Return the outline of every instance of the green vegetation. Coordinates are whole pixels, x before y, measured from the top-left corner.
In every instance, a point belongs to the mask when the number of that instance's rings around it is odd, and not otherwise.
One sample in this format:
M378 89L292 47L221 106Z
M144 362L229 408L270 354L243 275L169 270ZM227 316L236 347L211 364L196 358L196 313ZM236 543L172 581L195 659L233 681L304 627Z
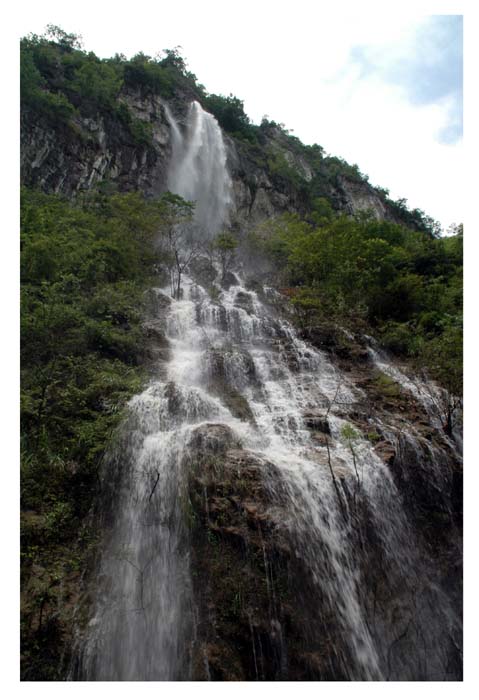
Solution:
M82 134L79 118L102 116L109 134L118 131L112 128L115 124L123 129L136 146L151 146L152 130L150 123L135 117L123 98L126 92L140 93L141 98L151 94L167 99L178 97L198 100L206 110L214 115L223 129L240 142L249 158L265 169L277 186L296 192L306 211L312 210L317 199L331 200L331 187L338 187L343 179L358 183L367 183L368 179L356 164L351 165L341 158L325 154L323 148L317 144L305 145L282 125L265 117L259 126L252 123L245 111L243 101L231 94L227 96L208 93L189 69L178 48L165 50L154 57L139 53L130 59L120 54L108 59L100 59L94 53L83 51L80 38L50 24L44 36L30 35L21 40L21 100L23 112L46 121L55 129L70 128L78 135ZM419 209L409 210L406 200L391 201L388 191L376 188L391 213L407 226L435 235L439 234L439 225ZM286 152L300 159L311 169L313 177L307 182Z
M76 205L60 197L24 189L21 200L21 342L21 454L22 576L26 598L23 609L23 673L26 678L53 679L60 660L50 654L61 655L64 619L55 615L59 596L74 595L78 575L85 563L95 539L85 520L98 487L98 471L105 449L124 413L125 403L141 388L146 378L142 365L142 322L146 289L168 263L167 230L175 223L170 194L155 202L144 200L140 194L92 194ZM67 587L68 576L72 576L72 590ZM181 198L173 197L175 208Z
M332 320L348 328L371 331L394 353L413 359L419 367L425 367L447 388L458 394L462 392L462 227L458 227L451 237L437 238L423 231L415 231L393 223L375 220L362 213L355 218L335 214L320 198L313 213L314 224L291 215L263 224L256 233L256 244L274 260L275 268L281 271L276 281L288 291L301 325L306 327Z
M299 189L305 182L303 177L294 166L288 160L284 152L276 148L270 146L267 150L267 166L270 174L275 181L279 178L289 183Z
M202 101L203 107L208 111L215 116L221 127L232 135L253 143L257 143L257 137L258 127L252 125L249 118L244 111L244 103L238 98L230 94L228 97L212 94L204 97Z
M398 399L402 394L400 385L387 375L381 371L377 371L373 379L373 385L376 392L381 396L390 399Z
M154 93L170 99L178 89L192 90L200 95L204 93L203 87L197 84L196 77L189 72L177 49L163 51L163 55L155 58L139 53L130 60L119 54L110 59L100 59L93 53L82 50L79 37L66 33L57 27L49 26L45 35L31 35L21 40L21 102L23 111L33 113L38 118L47 120L54 128L73 127L75 119L79 117L93 117L100 114L107 120L116 120L126 128L134 142L140 145L151 143L151 125L135 118L126 104L119 99L125 87L143 93Z
M229 271L234 260L239 243L238 239L232 234L228 232L221 232L213 241L212 251L218 256L221 267L223 279Z
M181 298L181 279L187 265L203 252L192 247L185 255L194 205L168 193L156 201L147 201L139 194L106 194L110 184L103 182L103 192L91 193L74 203L57 196L24 189L21 204L22 285L21 464L23 615L23 672L26 679L52 680L58 671L66 625L58 609L69 611L65 601L78 585L78 577L95 546L95 537L85 521L97 489L98 471L105 449L121 420L127 401L143 385L141 323L144 311L144 292L160 269L170 281L172 294ZM450 237L438 238L438 225L420 209L410 211L405 200L392 201L387 190L375 190L401 224L374 220L364 212L352 218L338 213L331 192L344 180L366 184L367 178L356 165L326 154L320 145L305 146L282 125L264 118L260 126L251 123L239 98L206 93L176 48L153 58L142 53L128 59L120 54L105 60L83 50L79 37L50 26L46 35L25 37L21 43L21 111L33 124L46 123L54 130L65 130L74 138L84 138L80 118L102 118L109 137L121 131L135 146L148 147L152 139L152 124L135 117L124 98L126 93L200 101L234 139L245 160L263 169L275 187L295 199L305 216L286 216L265 222L248 240L275 263L277 285L289 295L299 325L306 329L318 325L373 333L390 351L423 367L453 394L462 395L462 227L458 226ZM218 258L225 278L237 253L238 239L224 231L212 243L210 254ZM216 386L234 415L252 421L250 407L242 395ZM380 372L373 381L377 393L391 400L401 397L400 386ZM355 459L354 446L359 434L346 425L341 435ZM451 433L452 408L444 419ZM374 432L366 436L373 444L381 438Z

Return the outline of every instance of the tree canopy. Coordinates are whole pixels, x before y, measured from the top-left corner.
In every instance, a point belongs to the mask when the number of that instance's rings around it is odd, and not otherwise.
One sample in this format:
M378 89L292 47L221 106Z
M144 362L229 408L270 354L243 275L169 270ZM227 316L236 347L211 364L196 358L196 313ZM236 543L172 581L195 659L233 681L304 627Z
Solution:
M303 323L312 324L328 318L359 329L371 329L391 351L415 360L419 366L426 368L444 385L460 395L462 385L462 227L457 227L455 234L444 238L433 238L427 233L360 215L355 218L335 214L325 202L317 201L313 224L290 215L263 224L257 233L258 245L272 257L279 274L279 282L289 289L289 293Z

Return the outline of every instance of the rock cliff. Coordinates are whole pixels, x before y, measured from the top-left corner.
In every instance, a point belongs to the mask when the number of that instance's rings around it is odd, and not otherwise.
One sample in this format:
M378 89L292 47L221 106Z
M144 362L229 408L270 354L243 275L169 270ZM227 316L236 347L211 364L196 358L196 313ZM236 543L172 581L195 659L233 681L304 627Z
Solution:
M118 112L98 111L92 116L75 115L68 124L39 119L40 115L24 110L21 121L21 178L24 185L74 197L100 186L125 191L140 191L151 197L157 197L167 189L167 175L172 149L171 126L166 116L165 105L169 107L181 127L194 94L182 92L169 101L151 92L122 90L117 103L124 107ZM315 179L320 181L318 193L330 201L334 208L349 214L368 209L379 219L397 220L397 215L385 200L384 194L373 188L364 178L329 173L327 163L322 174L298 148L299 141L291 138L277 126L264 129L261 145L255 144L224 134L228 157L228 166L233 182L233 201L231 220L233 225L255 224L266 218L287 212L303 214L308 211L310 196L307 189ZM143 125L144 130L139 132L138 124ZM137 130L130 128L133 121Z
M111 444L104 443L97 473L98 493L89 516L94 537L79 539L75 551L66 541L59 575L49 560L42 569L32 564L24 588L26 612L24 679L135 680L456 680L461 678L461 586L462 462L458 442L441 419L441 389L404 371L359 328L346 331L340 323L300 323L286 294L267 286L270 256L249 248L248 236L240 237L235 266L227 271L209 251L195 257L171 297L165 261L154 259L155 287L144 293L148 313L141 326L141 363L150 371L150 381L132 398ZM179 86L166 93L125 83L109 106L75 109L67 119L52 119L25 104L22 113L22 183L75 200L94 190L138 191L153 199L167 190L176 141L189 142L189 104L206 96ZM384 191L372 187L356 168L303 144L271 121L257 127L253 141L230 128L219 134L221 150L196 155L194 181L208 180L205 201L209 205L217 182L207 178L212 153L221 153L222 181L232 184L231 227L242 232L267 219L289 211L314 222L316 201L350 215L367 210L376 218L416 225L391 203ZM28 512L25 518L29 553L42 546L36 513ZM61 596L50 592L61 581Z

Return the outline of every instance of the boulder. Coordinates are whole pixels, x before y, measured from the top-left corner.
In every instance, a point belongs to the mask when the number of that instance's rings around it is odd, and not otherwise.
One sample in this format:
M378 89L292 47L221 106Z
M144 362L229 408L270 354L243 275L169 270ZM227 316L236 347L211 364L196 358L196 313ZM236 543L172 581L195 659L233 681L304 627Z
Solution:
M233 272L229 271L222 276L221 280L221 284L222 288L228 290L231 286L235 286L239 285L239 281L236 275Z
M337 634L326 601L318 597L317 589L311 586L296 552L297 546L287 527L290 515L287 489L282 490L276 467L261 455L246 449L232 448L219 455L206 455L200 467L189 471L189 499L194 514L191 534L193 582L198 619L198 631L193 653L194 680L327 680L343 678L334 649L329 649L312 662L310 656L318 651L324 640ZM219 439L223 446L231 437L224 425L198 429L201 442L210 440L219 430ZM269 484L275 484L273 493Z
M170 358L170 351L169 342L165 334L163 321L159 320L151 320L142 323L142 330L145 340L142 352L142 356L146 359L147 362L162 363L167 362Z
M328 419L325 413L308 412L303 415L304 425L309 429L316 432L320 432L329 435L331 434L331 432Z
M200 256L189 263L189 270L197 283L202 286L207 288L211 286L215 280L218 274L210 259L206 256Z
M251 294L246 292L240 291L236 294L234 302L235 306L243 309L249 314L253 314L253 300Z
M231 448L240 448L240 442L231 429L227 425L212 423L207 423L196 428L191 435L189 444L189 448L197 453L203 458L209 455L221 455Z
M263 293L263 285L256 279L252 277L251 277L246 280L245 287L248 291L252 291L257 293L259 294Z

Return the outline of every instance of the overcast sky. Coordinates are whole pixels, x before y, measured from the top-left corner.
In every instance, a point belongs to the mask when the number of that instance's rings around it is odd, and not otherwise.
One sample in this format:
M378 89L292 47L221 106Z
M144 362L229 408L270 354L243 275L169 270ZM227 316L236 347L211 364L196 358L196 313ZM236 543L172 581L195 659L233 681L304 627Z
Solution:
M164 2L143 0L128 3L92 2L71 3L46 0L30 4L17 23L20 36L31 32L42 33L47 23L59 24L65 31L82 34L85 48L105 58L117 52L129 56L141 51L153 56L165 48L180 46L190 68L210 93L234 94L244 101L246 113L258 124L263 115L282 123L305 143L319 143L327 152L357 164L373 184L388 188L393 198L406 198L410 207L419 207L445 226L463 220L460 174L462 170L462 19L460 15L422 14L396 17L389 12L374 13L365 2L337 6L344 11L331 16L331 3L295 1L269 3L261 0Z

